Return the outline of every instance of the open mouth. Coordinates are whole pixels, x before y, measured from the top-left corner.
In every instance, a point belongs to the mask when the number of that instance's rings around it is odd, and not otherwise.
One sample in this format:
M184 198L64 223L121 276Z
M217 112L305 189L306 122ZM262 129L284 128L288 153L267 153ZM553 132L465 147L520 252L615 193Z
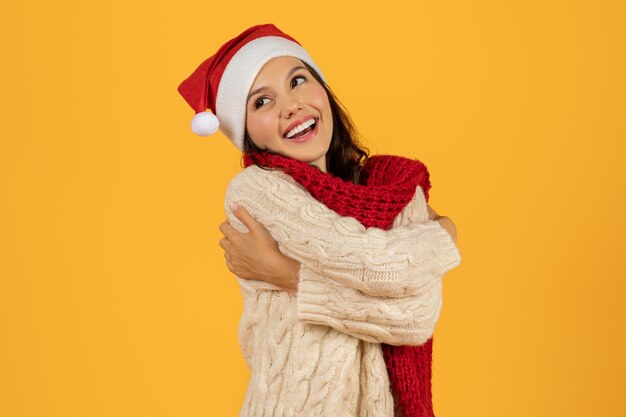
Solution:
M317 124L317 118L311 118L296 126L285 134L284 137L286 139L297 139L304 136L310 132L314 130Z

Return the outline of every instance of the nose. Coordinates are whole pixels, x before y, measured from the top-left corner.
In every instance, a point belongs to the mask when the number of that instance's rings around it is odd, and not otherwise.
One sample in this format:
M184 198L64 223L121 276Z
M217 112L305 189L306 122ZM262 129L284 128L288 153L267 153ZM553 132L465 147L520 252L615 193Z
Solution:
M284 101L282 109L283 117L288 118L299 111L302 107L301 103L295 96L289 96L284 99Z

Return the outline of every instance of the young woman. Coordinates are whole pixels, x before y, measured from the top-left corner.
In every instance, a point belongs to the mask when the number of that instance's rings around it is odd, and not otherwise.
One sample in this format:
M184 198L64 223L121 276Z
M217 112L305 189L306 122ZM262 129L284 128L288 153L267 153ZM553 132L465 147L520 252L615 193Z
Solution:
M225 44L180 85L178 90L197 113L192 122L193 131L205 136L219 129L242 151L246 168L230 182L224 203L228 221L219 226L225 237L220 241L229 268L237 277L245 303L239 330L240 345L251 376L240 416L433 416L430 394L430 357L432 336L441 308L442 275L460 264L460 255L455 245L455 228L451 220L438 216L426 203L430 186L427 169L420 161L394 156L371 156L358 144L352 122L327 86L321 71L297 41L270 24L251 27Z

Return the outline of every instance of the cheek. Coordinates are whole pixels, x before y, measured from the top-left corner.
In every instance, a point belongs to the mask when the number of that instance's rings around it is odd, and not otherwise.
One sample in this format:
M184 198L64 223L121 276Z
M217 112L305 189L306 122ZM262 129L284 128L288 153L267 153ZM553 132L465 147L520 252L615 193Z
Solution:
M318 90L315 93L315 99L314 97L317 106L320 110L320 111L324 113L329 114L331 113L329 99L324 89L320 86Z
M255 143L255 144L260 145L266 143L268 140L269 135L273 132L269 116L268 118L258 114L256 115L252 115L248 117L246 122L246 126L248 133Z
M326 125L332 129L332 125L333 121L332 117L332 113L329 100L325 90L320 86L319 90L316 94L316 105L326 120Z

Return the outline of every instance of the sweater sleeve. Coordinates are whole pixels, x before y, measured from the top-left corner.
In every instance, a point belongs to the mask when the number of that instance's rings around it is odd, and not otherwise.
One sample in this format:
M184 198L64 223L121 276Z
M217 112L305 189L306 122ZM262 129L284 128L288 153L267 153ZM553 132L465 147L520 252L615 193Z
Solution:
M233 215L229 207L231 202L237 202L248 210L253 217L263 224L278 243L280 251L296 260L318 275L351 289L379 297L402 297L425 293L446 272L460 264L460 254L448 232L436 221L424 220L427 216L426 204L421 190L394 222L395 227L387 231L377 228L366 228L354 218L341 216L313 198L305 189L288 175L278 171L269 171L251 165L233 178L226 191L225 208L230 224L240 231L247 231L246 227ZM399 224L416 220L406 225ZM417 209L414 205L424 206Z
M390 297L370 295L325 278L309 268L306 264L302 264L299 275L300 281L296 298L298 320L306 323L329 326L339 331L369 342L396 345L421 345L430 339L434 333L442 306L442 276L438 277L422 289L421 294L403 297Z

